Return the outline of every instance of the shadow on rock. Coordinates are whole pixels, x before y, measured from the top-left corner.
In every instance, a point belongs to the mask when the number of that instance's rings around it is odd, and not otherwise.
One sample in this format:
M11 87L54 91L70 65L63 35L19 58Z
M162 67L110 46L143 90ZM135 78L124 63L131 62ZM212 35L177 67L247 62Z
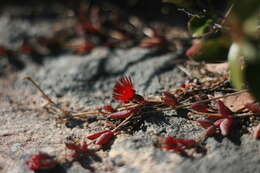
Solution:
M70 161L68 161L62 164L62 167L68 169L72 167L74 162L78 162L82 168L86 169L92 172L96 171L95 170L95 168L91 165L96 162L101 162L102 160L103 159L94 152L96 151L89 151L83 155L81 155L77 158L74 159Z

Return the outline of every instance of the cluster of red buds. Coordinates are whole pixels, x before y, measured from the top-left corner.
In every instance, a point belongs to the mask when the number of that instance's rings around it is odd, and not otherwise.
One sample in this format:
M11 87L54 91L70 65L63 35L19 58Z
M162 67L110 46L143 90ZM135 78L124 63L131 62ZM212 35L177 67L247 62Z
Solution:
M203 120L197 120L198 123L204 128L206 128L206 132L205 134L206 136L210 136L216 134L218 130L216 129L220 129L220 131L221 135L226 136L228 136L230 133L232 128L233 122L233 115L232 117L233 112L226 106L225 105L221 100L217 100L216 102L217 108L219 112L220 116L212 116L210 121L205 119ZM198 107L201 106L202 108L200 110L208 113L209 111L206 106L207 105L200 106L202 105L197 105ZM194 110L199 110L197 109L199 108L195 107L196 109ZM195 108L193 107L192 107L193 109Z

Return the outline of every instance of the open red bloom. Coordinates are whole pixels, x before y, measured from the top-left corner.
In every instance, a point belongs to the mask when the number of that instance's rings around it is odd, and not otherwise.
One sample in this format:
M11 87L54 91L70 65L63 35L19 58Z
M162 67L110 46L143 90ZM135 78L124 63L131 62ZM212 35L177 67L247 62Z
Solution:
M115 85L113 91L113 98L117 100L122 102L126 102L132 100L134 98L135 94L135 90L134 90L132 81L130 77L123 76L125 77L120 78L116 84Z

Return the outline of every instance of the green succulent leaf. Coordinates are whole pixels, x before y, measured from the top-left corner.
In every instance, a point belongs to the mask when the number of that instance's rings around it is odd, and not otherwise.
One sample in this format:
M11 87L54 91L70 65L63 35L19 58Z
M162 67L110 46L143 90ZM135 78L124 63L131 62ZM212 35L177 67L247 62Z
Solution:
M221 36L220 37L209 39L204 39L196 40L194 41L192 46L186 51L186 55L190 57L196 61L204 61L210 63L222 62L226 60L227 60L228 53L230 45L231 45L231 39L230 41L229 37Z
M244 88L245 83L244 82L244 75L242 69L243 60L243 56L242 54L240 45L236 43L233 43L230 48L228 55L228 60L230 73L230 77L232 85L239 90Z
M210 31L210 29L212 26L214 22L212 21L214 20L207 17L203 17L201 18L194 16L189 20L188 25L188 30L192 35L193 37L197 37L202 36L206 33Z

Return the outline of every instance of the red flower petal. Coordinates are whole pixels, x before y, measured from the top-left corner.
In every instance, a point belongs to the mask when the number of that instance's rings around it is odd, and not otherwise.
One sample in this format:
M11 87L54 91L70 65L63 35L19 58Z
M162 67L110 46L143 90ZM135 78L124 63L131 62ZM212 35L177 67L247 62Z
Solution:
M191 108L196 111L201 112L205 112L206 113L210 112L207 106L203 104L199 103L195 103L191 105Z
M152 48L159 47L163 46L166 42L166 39L164 37L158 36L154 36L156 37L145 38L142 40L141 41L139 45L139 47L144 48Z
M221 119L219 119L214 122L214 126L218 128L219 128L221 123L222 123L222 121L226 119L223 118Z
M108 118L115 118L113 119L121 118L125 118L131 115L133 112L132 110L122 110L124 111L115 112L108 115Z
M206 135L205 133L206 136L210 136L215 134L217 129L216 128L214 125L211 126L206 129Z
M185 139L175 138L170 136L166 138L164 142L163 148L168 150L172 149L178 151L183 151L184 149L192 147L198 143L195 140L191 139Z
M88 43L85 43L81 45L76 49L76 52L79 54L85 54L90 52L94 47L92 44Z
M161 99L163 100L165 104L172 106L175 106L179 104L179 102L178 102L176 97L172 94L166 91L164 92L163 93L164 97Z
M225 105L221 100L217 100L217 102L216 102L219 113L223 115L223 116L227 116L232 115L232 111L226 106Z
M113 112L114 110L114 108L110 105L105 105L101 108L103 109L107 112Z
M247 103L243 106L246 108L251 111L255 113L260 113L260 104L258 103Z
M228 136L231 130L232 125L233 123L233 119L229 118L225 118L220 124L220 130L222 135L224 136Z
M197 121L203 128L207 128L213 125L214 124L210 121L208 120L204 120L200 119L202 120L197 120Z
M135 90L134 90L132 81L130 77L124 77L120 78L118 82L115 85L113 91L113 98L121 102L127 102L133 99L135 95Z
M104 130L90 135L88 136L85 137L91 140L93 140L97 138L103 134L110 131L111 130Z
M104 133L100 136L98 137L95 143L95 144L99 145L103 145L107 143L114 135L115 134L111 131L107 131L109 132Z
M254 139L260 139L260 124L258 124L254 129L253 135Z

